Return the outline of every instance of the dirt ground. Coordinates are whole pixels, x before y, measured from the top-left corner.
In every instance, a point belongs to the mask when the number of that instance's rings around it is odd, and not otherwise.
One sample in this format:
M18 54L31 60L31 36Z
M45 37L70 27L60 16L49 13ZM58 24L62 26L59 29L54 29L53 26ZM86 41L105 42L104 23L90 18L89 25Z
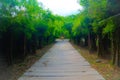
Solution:
M94 54L90 54L88 50L89 49L79 47L75 45L73 45L84 58L90 62L92 67L96 69L102 76L103 74L103 77L107 80L120 80L120 68L114 67L116 66L111 65L111 61L110 60L102 59L97 57L97 53L95 51ZM12 65L14 66L9 66L8 68L4 69L3 70L3 71L0 75L1 75L0 78L0 80L17 80L18 78L19 77L33 64L40 58L41 58L41 56L54 44L47 46L40 50L37 50L37 54L35 55L30 55L26 58L24 62L17 64ZM96 60L99 59L102 61L100 63L96 63Z
M97 70L102 76L103 74L103 77L107 80L120 80L120 68L116 67L112 65L110 60L105 59L97 57L97 52L91 53L89 53L88 49L84 48L78 46L73 44L73 45L80 53L84 58L86 58L87 61L90 62L91 66ZM96 62L96 60L101 60L101 62Z
M39 59L40 59L43 54L46 53L47 49L48 51L50 47L51 48L53 44L52 44L50 45L49 45L41 49L37 50L35 55L30 55L27 57L26 58L24 61L25 62L18 63L8 67L5 67L0 73L0 80L17 80L27 69L31 67L31 65L32 65Z

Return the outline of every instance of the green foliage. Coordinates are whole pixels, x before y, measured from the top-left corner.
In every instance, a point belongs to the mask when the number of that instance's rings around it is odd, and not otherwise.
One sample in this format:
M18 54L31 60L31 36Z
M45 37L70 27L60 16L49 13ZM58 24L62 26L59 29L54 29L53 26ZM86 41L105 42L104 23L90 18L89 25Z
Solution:
M77 35L82 35L87 36L89 32L93 32L97 34L97 33L101 32L99 31L102 27L103 30L103 33L107 33L106 34L112 31L113 30L112 27L113 29L112 23L111 21L107 23L107 25L105 28L105 24L103 25L100 24L100 20L101 22L102 20L107 18L108 17L107 12L108 8L107 10L107 0L101 0L103 1L99 0L79 0L80 2L80 6L81 4L84 8L82 12L78 15L77 15L75 20L74 21L74 22L72 30L74 36ZM91 31L92 30L94 31Z
M77 15L75 21L74 19L74 23L72 29L73 36L79 35L83 36L87 36L87 35L89 31L90 21L87 15L83 12L81 14Z
M44 10L41 8L43 7L38 4L37 0L2 0L0 4L2 4L0 10L0 16L1 14L0 21L1 25L0 27L0 31L2 32L9 30L7 29L11 29L13 34L16 34L16 36L20 34L23 34L27 37L25 38L31 39L33 34L35 34L38 36L36 37L41 37L41 36L46 38L47 37L53 36L56 37L64 36L69 37L79 35L83 36L87 36L90 31L93 30L96 34L100 28L103 28L103 34L106 34L112 31L114 27L114 23L110 21L105 24L104 27L100 25L99 24L100 21L108 17L107 12L107 0L80 0L80 6L81 4L84 8L84 10L82 10L80 14L76 15L73 15L65 17L54 15L48 10Z
M0 24L1 22L0 30L1 32L6 31L10 29L13 35L14 33L17 36L21 34L23 34L27 37L25 38L31 39L33 34L35 34L39 37L42 36L40 37L45 37L54 36L59 37L63 35L69 35L69 33L65 27L64 24L65 26L65 18L60 16L54 15L48 10L44 10L41 8L43 7L38 4L37 0L5 0L3 1L4 0L0 1L1 6L0 11Z
M111 32L113 32L115 28L114 24L112 20L111 20L108 22L107 23L104 29L103 30L103 34L113 33Z

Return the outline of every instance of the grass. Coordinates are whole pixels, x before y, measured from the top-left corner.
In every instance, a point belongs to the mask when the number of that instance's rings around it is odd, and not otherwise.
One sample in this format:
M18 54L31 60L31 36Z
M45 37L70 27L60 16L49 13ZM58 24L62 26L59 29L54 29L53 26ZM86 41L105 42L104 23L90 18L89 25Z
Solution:
M84 48L78 46L73 44L73 45L84 58L90 63L92 67L96 69L105 79L106 80L120 80L120 68L116 67L112 65L110 60L97 57L97 52L89 53L88 49ZM95 61L98 60L99 58L101 61L102 62L98 63Z
M12 75L10 80L16 80L21 76L22 76L23 73L32 66L35 62L41 58L44 54L45 53L54 45L52 44L50 45L49 45L45 47L42 49L37 50L35 55L29 55L23 62L15 64L12 66L11 67L12 71Z

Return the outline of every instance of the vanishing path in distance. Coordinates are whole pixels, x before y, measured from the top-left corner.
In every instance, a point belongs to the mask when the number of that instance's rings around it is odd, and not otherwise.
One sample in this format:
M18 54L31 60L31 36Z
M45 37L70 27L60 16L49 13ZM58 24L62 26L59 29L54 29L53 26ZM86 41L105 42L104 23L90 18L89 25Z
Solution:
M57 40L57 41L53 47L49 50L48 51L45 55L32 66L31 67L31 68L26 71L18 80L105 80L96 70L92 68L88 62L82 57L76 49L72 47L72 46L69 42L68 40Z

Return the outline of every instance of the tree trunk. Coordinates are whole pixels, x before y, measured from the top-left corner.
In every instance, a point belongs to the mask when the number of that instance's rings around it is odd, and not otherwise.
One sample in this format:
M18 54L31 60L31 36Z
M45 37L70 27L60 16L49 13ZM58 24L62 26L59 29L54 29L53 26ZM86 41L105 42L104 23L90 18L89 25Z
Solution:
M88 47L90 52L95 51L97 49L96 44L96 37L94 33L89 33L88 36Z
M118 30L117 28L115 32L113 32L112 36L113 34L112 39L112 61L114 65L119 66L120 66L120 49L119 51L120 47L120 35L119 37L120 27Z
M10 64L13 64L13 37L11 33L10 44Z
M25 58L26 54L26 36L24 34L23 41L23 55Z

